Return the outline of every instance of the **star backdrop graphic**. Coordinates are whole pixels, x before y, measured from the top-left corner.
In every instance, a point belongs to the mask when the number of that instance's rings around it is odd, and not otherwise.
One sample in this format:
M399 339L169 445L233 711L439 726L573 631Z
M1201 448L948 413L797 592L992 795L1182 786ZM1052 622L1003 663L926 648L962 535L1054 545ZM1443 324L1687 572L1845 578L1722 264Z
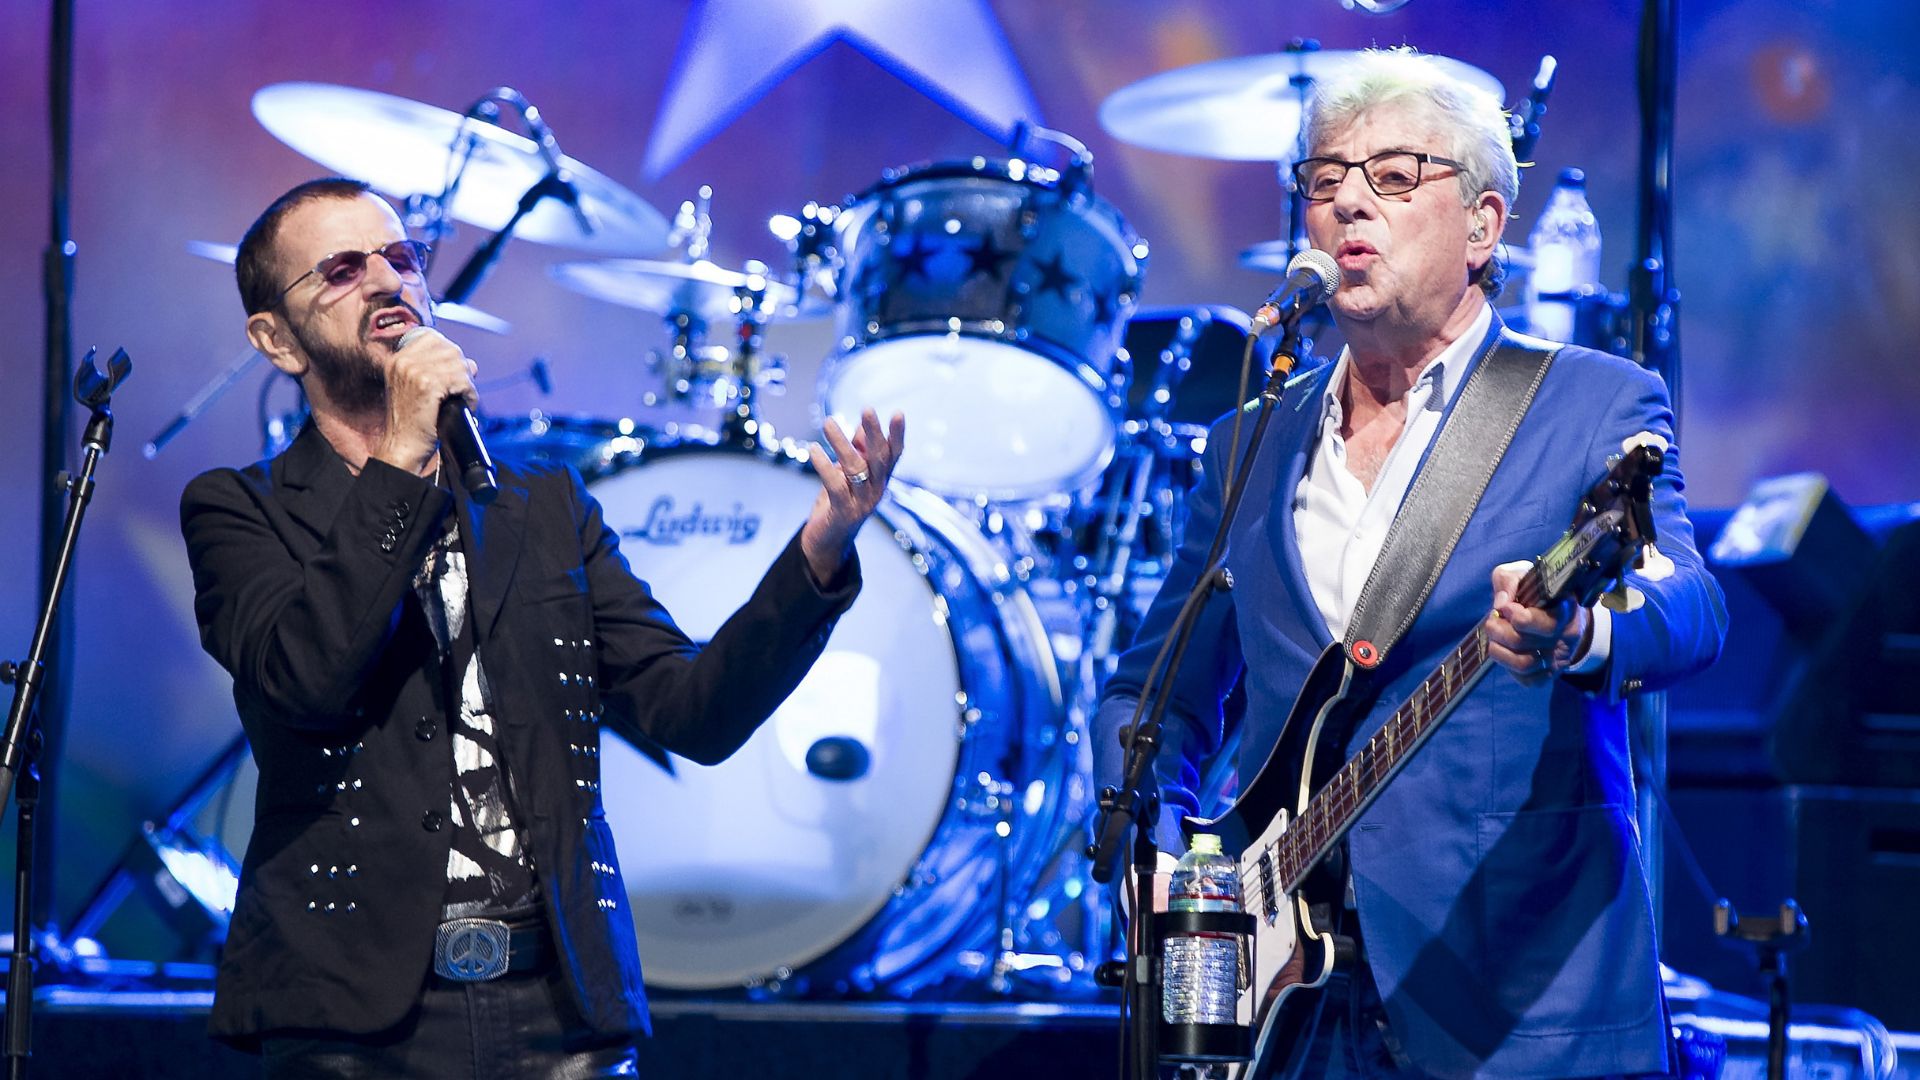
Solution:
M702 0L691 13L647 151L644 170L649 179L659 179L807 61L841 40L990 136L1005 141L1018 121L1041 122L1038 105L998 22L984 0Z

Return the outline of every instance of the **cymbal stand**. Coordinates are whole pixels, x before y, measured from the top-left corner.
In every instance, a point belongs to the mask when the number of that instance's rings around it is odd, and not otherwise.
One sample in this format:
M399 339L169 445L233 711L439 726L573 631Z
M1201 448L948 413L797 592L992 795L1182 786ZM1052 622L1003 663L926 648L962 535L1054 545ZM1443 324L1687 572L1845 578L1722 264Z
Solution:
M747 283L735 290L736 320L730 391L733 399L721 426L727 440L750 446L771 442L773 432L770 426L756 417L756 395L763 385L772 390L784 389L785 359L777 356L762 357L767 309L768 278L763 267L750 263Z
M712 223L710 209L714 192L712 186L703 184L697 189L695 199L683 201L676 214L668 240L669 247L682 248L684 262L692 263L709 258Z
M67 491L67 506L57 557L49 570L34 636L27 660L0 668L0 674L14 686L13 700L0 742L0 812L11 797L18 806L13 937L5 1010L4 1047L10 1078L24 1077L30 1055L35 931L32 925L35 832L40 783L37 758L42 739L32 722L46 675L46 662L63 592L77 551L80 529L93 494L98 463L111 447L114 420L110 407L113 391L131 373L132 363L123 349L115 351L104 372L96 366L92 349L77 367L73 384L74 398L92 411L82 437L84 459L78 476L62 475L61 484Z
M1083 678L1080 685L1092 689L1111 671L1121 610L1125 608L1134 568L1133 558L1156 464L1174 436L1168 421L1177 386L1190 368L1193 348L1212 317L1204 308L1180 317L1172 340L1159 352L1143 418L1128 425L1139 425L1124 452L1128 458L1123 482L1114 486L1103 510L1100 544L1085 579L1088 589L1087 644L1082 652Z
M1290 85L1294 88L1299 108L1299 121L1293 158L1276 163L1279 182L1285 194L1283 209L1290 256L1299 254L1311 246L1306 234L1305 201L1293 174L1292 165L1309 154L1305 120L1315 81L1305 70L1304 66L1289 78ZM1320 52L1319 40L1295 38L1288 43L1283 51L1289 54L1303 55Z

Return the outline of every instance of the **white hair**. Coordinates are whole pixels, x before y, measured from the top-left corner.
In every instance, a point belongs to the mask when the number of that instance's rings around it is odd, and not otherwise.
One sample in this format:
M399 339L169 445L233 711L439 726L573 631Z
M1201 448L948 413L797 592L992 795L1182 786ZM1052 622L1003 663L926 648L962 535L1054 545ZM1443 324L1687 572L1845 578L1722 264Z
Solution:
M1445 145L1445 155L1461 162L1458 174L1463 205L1471 206L1482 192L1492 191L1502 196L1510 216L1519 192L1518 164L1513 154L1510 130L1502 104L1488 93L1453 76L1435 59L1408 47L1367 50L1317 89L1303 118L1309 153L1318 153L1325 141L1352 126L1366 113L1383 106L1404 104L1423 113ZM1480 274L1478 284L1491 294L1497 294L1505 271L1496 258Z

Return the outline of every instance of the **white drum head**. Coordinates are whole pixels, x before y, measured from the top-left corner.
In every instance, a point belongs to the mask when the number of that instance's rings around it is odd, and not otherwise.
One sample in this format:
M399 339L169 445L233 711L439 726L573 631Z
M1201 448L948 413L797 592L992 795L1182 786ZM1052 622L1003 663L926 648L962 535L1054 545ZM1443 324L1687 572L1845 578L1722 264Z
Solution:
M1114 421L1098 393L1073 371L1024 348L979 337L934 334L902 337L871 344L833 362L825 395L828 408L845 430L870 406L884 419L899 410L909 419L908 447L896 467L897 476L946 496L1024 499L1076 488L1098 473L1110 460L1115 435Z
M878 914L927 848L952 793L959 749L957 665L941 602L882 520L868 523L857 542L864 578L863 593L837 625L825 653L792 696L737 754L718 766L704 767L676 757L672 777L615 736L602 740L603 797L618 845L647 982L685 990L735 987L817 959ZM628 561L691 638L705 642L747 597L808 514L820 485L811 472L739 453L710 451L664 455L592 485ZM836 736L854 739L871 755L865 774L850 780L821 779L806 768L806 753L819 739Z

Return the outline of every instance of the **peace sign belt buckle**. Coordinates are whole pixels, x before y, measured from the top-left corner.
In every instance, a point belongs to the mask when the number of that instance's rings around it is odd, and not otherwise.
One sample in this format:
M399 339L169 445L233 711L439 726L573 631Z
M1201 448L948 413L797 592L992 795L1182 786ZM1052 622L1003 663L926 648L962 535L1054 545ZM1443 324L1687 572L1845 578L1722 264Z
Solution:
M436 931L433 970L441 978L462 982L476 982L497 979L508 972L510 959L510 929L503 921L478 918L460 918L441 923Z

